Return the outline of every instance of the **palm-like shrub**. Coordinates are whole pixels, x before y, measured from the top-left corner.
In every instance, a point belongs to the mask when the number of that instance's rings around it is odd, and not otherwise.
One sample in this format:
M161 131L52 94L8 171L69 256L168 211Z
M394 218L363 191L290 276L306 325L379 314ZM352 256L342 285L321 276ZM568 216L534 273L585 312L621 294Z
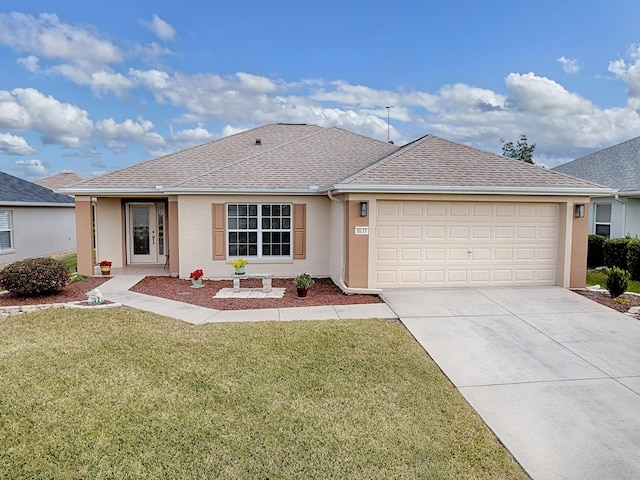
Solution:
M605 286L613 299L621 295L626 291L628 286L628 282L630 275L628 271L615 267L610 269L608 267L605 271L607 275L605 282Z
M60 261L52 258L44 257L46 258L36 258L15 262L10 264L0 271L0 286L15 295L26 297L32 297L46 294L56 292L62 289L69 283L70 279L69 271L66 265Z

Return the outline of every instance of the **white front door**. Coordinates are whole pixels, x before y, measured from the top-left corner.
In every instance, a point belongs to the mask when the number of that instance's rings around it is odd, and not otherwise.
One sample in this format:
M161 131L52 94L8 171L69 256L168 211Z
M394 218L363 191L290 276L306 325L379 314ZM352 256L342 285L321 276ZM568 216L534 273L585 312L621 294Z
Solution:
M128 217L129 223L128 233L129 232L128 244L129 254L129 263L133 264L137 263L156 264L165 262L164 208L164 204L147 203L143 204L135 204L133 203L129 205Z

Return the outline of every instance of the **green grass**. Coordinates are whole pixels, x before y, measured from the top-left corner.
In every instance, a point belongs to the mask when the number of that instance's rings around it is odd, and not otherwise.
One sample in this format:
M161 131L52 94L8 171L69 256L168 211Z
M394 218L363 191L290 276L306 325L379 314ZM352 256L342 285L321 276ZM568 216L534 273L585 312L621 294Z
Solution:
M5 478L91 478L358 479L423 478L446 479L525 479L526 475L401 324L378 320L189 325L124 307L105 310L45 310L0 321L0 471Z
M599 271L588 269L586 277L586 286L599 285L603 288L605 288L605 283L607 276L603 271ZM627 291L629 292L640 293L640 281L630 280L629 279Z
M73 254L69 254L59 257L57 258L68 267L70 273L73 273L77 271L77 255L78 254L74 253Z

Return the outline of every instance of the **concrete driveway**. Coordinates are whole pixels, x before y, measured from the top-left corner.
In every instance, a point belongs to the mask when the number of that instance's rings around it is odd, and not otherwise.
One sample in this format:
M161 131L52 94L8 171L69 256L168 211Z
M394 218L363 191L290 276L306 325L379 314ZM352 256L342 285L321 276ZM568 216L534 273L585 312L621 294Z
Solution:
M393 290L383 292L383 298L467 400L534 479L640 479L640 321L609 309L570 291L557 287L512 287L506 288Z

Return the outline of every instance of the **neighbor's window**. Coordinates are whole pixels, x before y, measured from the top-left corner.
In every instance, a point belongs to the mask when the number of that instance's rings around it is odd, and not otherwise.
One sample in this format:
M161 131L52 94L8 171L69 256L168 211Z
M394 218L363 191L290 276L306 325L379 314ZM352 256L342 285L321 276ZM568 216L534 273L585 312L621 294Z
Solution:
M291 256L291 216L292 208L290 204L227 204L227 211L228 253L229 257L244 256L266 257L273 256Z
M12 240L11 217L11 211L0 211L0 251L5 250L9 250L13 248Z
M610 237L611 231L611 204L595 204L595 234Z

